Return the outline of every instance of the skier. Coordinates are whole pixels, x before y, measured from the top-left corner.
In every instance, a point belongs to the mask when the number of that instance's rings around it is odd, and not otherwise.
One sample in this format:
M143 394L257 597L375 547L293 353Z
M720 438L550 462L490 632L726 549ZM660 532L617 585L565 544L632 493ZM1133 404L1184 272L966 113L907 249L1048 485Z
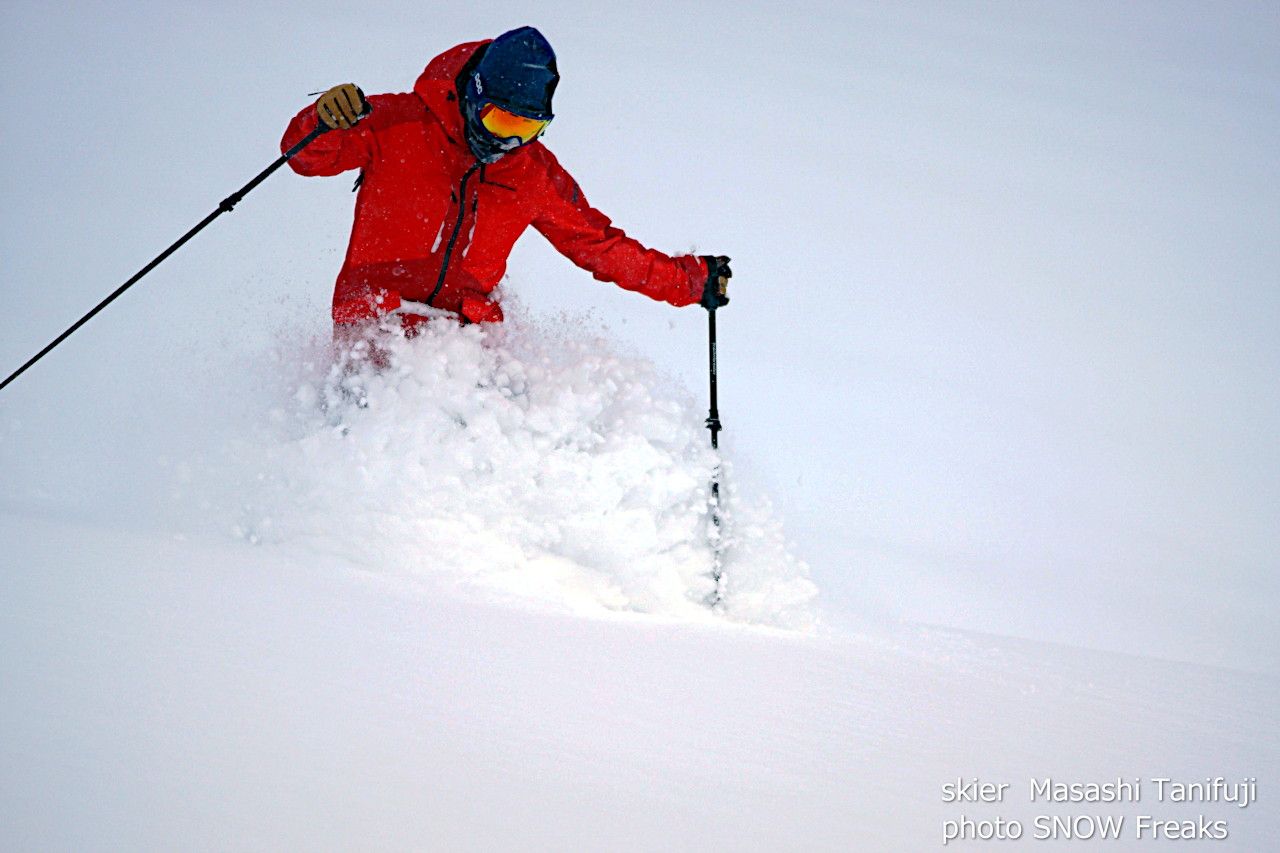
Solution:
M489 41L461 44L432 59L410 93L366 96L354 83L335 86L293 118L282 140L283 152L324 122L330 129L288 162L303 176L328 176L360 169L352 235L333 295L332 314L338 336L391 321L411 336L427 318L447 311L464 323L501 322L502 310L493 297L516 239L532 224L566 257L598 278L677 306L700 303L711 309L728 303L729 258L721 256L667 256L628 237L588 203L578 185L539 140L553 116L551 99L559 78L553 49L537 29L523 26Z

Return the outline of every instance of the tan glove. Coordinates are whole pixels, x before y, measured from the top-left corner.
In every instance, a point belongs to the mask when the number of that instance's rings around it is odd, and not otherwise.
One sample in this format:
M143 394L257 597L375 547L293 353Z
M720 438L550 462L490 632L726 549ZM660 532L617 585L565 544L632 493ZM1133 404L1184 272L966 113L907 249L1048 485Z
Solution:
M316 112L320 121L332 129L349 129L372 109L358 86L349 83L337 86L324 93L316 103Z

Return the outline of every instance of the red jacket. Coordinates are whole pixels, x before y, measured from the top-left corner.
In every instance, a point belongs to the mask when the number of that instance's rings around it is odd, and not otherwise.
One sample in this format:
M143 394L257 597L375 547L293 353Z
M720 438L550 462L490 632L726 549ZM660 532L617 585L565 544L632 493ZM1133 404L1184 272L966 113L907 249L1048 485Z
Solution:
M646 248L611 225L610 220L588 204L575 181L540 142L523 145L489 166L478 162L466 144L455 81L467 60L483 42L460 45L433 59L416 82L413 93L371 96L372 112L353 129L326 132L288 162L297 174L328 177L352 169L362 170L351 239L333 298L333 319L338 325L373 318L399 307L401 300L427 302L476 322L502 320L501 309L489 297L502 278L512 245L531 224L565 256L600 279L678 306L700 301L707 273L704 261L694 256L672 257ZM284 152L317 126L314 108L309 105L292 120L281 143Z

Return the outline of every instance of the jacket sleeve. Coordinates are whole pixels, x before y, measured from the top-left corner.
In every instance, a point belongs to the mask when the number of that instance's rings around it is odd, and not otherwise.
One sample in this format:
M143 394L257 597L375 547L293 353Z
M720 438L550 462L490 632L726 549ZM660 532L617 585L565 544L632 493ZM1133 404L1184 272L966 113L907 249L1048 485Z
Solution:
M379 152L379 134L397 125L424 121L428 115L421 100L414 94L378 94L367 98L373 111L353 128L345 130L332 130L321 135L288 162L294 171L305 176L330 176L354 169L363 169L373 164ZM281 152L285 153L315 128L319 121L313 104L300 111L290 123L281 142Z
M622 287L677 306L693 304L701 299L708 272L704 260L694 256L673 257L645 247L614 226L606 216L589 205L575 181L546 149L540 150L549 178L549 188L540 212L533 222L534 227L548 239L556 249L578 266L592 273L597 280L612 282Z
M306 176L332 176L348 170L366 167L373 159L373 143L371 131L362 122L354 128L347 130L331 130L321 135L287 162L296 173ZM309 105L297 114L289 124L281 141L281 153L286 152L317 127L319 122L314 105Z

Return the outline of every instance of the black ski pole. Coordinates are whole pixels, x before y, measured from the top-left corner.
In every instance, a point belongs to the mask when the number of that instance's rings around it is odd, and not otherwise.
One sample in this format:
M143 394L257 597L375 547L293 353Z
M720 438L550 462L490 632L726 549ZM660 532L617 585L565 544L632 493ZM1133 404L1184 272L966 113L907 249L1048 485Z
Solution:
M320 121L315 129L240 189L222 201L216 209L107 297L17 370L0 383L0 391L52 350L137 282L220 215L231 210L244 196L255 188L270 175L330 128Z
M713 449L718 449L718 434L722 427L719 417L717 390L717 351L716 308L708 308L709 359L710 401L709 415L706 424L711 433L711 441ZM712 494L718 494L718 490L714 490Z
M724 577L724 533L719 500L719 478L721 478L721 466L717 455L716 466L712 471L712 501L709 508L712 513L712 580L716 581L716 590L710 599L710 605L717 606L723 597L721 582ZM719 450L719 431L721 427L719 420L719 404L716 397L716 309L710 306L707 310L707 329L710 357L710 384L712 384L712 406L707 417L707 429L712 430L712 450Z
M711 443L713 450L718 450L718 435L722 428L718 407L718 374L716 309L729 301L719 289L719 280L721 273L728 277L728 257L707 257L709 274L702 302L708 313L709 373L710 407L706 424L711 433ZM723 525L720 488L721 467L718 455L712 475L710 494L710 516L713 527L712 534L713 560L712 577L716 585L709 602L713 607L721 603L723 596L722 584L723 574Z

